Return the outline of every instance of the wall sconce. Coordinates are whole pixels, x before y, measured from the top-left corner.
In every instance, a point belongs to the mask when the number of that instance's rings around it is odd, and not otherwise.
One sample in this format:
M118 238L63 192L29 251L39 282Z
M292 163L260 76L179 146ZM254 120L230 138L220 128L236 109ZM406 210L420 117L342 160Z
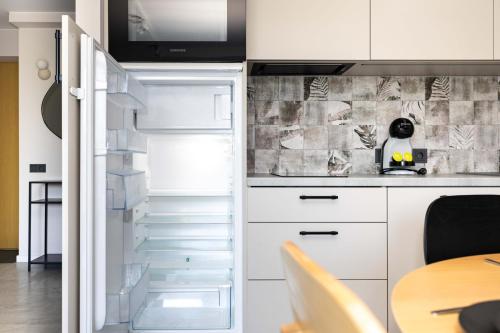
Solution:
M49 65L47 60L42 59L38 59L40 60L37 60L36 65L38 69L38 77L43 80L45 80L49 79L51 75L51 71L48 68Z

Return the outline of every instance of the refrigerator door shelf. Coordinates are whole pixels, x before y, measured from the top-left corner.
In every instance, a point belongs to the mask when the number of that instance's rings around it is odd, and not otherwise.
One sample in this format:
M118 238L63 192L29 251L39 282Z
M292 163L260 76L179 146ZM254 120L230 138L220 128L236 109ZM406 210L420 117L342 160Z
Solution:
M123 265L123 281L122 287L118 293L108 293L106 301L107 305L106 324L115 324L129 322L131 318L135 315L140 305L144 302L149 281L148 266L144 264L129 264L127 265Z
M183 289L159 292L150 292L147 296L146 301L133 319L132 326L133 330L175 330L190 329L194 330L201 329L205 330L210 329L229 329L231 325L230 315L231 287L227 286L221 286L220 288L206 289Z
M169 224L171 223L176 224L180 223L185 224L231 224L232 222L232 215L228 214L226 215L222 214L218 215L212 214L205 214L202 213L198 214L174 214L170 215L164 214L149 214L143 217L135 222L137 224L155 225L162 224Z
M147 138L144 134L128 129L119 129L117 130L108 130L107 134L108 150L113 153L147 153Z
M125 72L112 61L108 61L107 86L108 97L118 103L118 105L123 105L141 111L146 111L145 105L147 100L147 89L129 73Z
M145 172L131 169L124 169L120 170L107 170L107 205L108 209L117 210L127 210L132 208L136 205L146 200L147 196Z

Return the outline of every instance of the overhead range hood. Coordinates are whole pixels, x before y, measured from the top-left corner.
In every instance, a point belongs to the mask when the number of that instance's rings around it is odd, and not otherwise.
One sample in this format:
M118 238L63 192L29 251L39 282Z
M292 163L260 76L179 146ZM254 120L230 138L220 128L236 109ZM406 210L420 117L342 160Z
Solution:
M354 65L354 63L326 62L317 63L315 62L258 62L252 63L249 71L251 76L271 76L275 75L284 76L292 76L296 75L313 76L341 75Z

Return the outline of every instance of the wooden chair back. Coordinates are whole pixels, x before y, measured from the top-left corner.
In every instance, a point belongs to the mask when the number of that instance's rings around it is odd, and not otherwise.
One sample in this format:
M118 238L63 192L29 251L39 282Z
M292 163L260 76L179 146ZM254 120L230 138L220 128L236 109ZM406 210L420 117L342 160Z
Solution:
M309 258L292 242L286 242L282 247L282 255L284 266L295 323L281 327L281 333L384 333L385 331L382 325L362 300L340 281Z

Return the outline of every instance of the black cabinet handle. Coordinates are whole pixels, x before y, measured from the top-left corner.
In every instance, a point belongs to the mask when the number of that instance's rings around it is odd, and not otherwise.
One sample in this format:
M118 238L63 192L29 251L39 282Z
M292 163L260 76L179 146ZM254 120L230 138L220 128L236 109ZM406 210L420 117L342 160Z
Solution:
M338 235L338 232L336 231L301 231L298 233L302 236L309 235L330 235L335 236L333 235Z
M337 195L325 196L316 196L300 195L300 199L302 200L313 199L327 199L334 200L338 199L338 197Z

